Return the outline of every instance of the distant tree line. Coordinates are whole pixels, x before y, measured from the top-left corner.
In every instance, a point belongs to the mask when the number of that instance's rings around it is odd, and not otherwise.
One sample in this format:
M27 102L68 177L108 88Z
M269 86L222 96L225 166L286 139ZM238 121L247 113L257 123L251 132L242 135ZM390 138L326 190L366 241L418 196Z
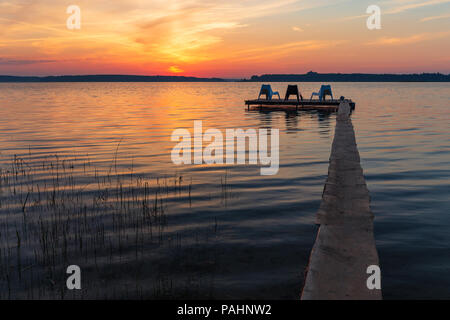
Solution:
M248 80L243 81L262 82L325 82L323 81L332 82L450 82L450 75L438 73L405 74L376 74L354 73L349 74L341 73L317 73L311 71L305 74L267 74L259 76L254 75Z
M0 75L0 82L222 82L226 80L215 78L203 78L179 76L151 76L129 75L75 75L53 76L38 77L34 76L12 76Z

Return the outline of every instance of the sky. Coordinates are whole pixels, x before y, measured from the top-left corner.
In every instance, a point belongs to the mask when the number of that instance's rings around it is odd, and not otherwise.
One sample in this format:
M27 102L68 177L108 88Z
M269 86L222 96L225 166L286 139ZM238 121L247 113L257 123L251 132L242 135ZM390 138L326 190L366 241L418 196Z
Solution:
M412 73L433 72L450 73L450 0L333 0L158 0L69 0L0 0L0 74L17 75L119 74L156 75L177 75L206 77L247 78L253 75L280 73L304 73L312 70L318 72ZM366 8L376 4L381 10L381 29L369 30L366 24L367 17ZM66 22L71 15L66 12L68 5L77 5L81 11L80 29L68 30Z

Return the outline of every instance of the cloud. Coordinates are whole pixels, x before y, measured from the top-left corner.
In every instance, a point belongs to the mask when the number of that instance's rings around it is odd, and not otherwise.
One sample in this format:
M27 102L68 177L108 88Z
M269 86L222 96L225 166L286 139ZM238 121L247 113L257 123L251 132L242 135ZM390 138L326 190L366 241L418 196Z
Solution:
M363 15L359 15L353 16L345 17L338 19L338 21L342 21L353 20L362 18L366 18L371 15L369 14L361 14Z
M394 14L403 12L408 10L420 8L427 6L442 4L450 2L450 0L431 0L429 1L424 1L413 3L402 5L393 8L383 13L388 14ZM399 2L403 2L405 1L401 1Z
M0 58L0 65L22 65L35 64L46 63L50 63L59 62L56 60L25 60L27 59L22 60L10 59Z
M302 52L318 50L331 47L335 47L342 44L347 43L347 41L327 40L306 40L302 41L298 41L282 43L277 45L271 45L270 50L264 47L256 47L249 49L239 50L228 56L227 59L235 62L240 61L262 61L269 58L276 58L285 57L294 54L298 54Z
M16 4L6 1L0 3L0 7L5 8L17 8L21 6L17 4Z
M140 20L136 22L137 30L132 32L132 36L135 42L143 46L145 51L162 62L174 63L188 63L211 60L215 58L205 50L220 44L224 39L224 34L239 28L247 27L252 19L275 15L287 12L295 12L311 6L320 6L329 1L318 1L312 4L297 0L284 0L280 1L262 0L249 0L244 2L236 0L224 2L201 1L197 0L185 4L181 3L175 7L166 10L164 14L155 17ZM298 27L295 31L302 31Z
M417 2L413 3L405 4L403 3L411 2L411 0L393 0L387 3L396 4L402 4L398 5L386 10L382 6L381 13L390 15L400 13L405 11L423 7L428 6L438 5L450 2L450 0L434 0ZM350 16L337 19L339 21L343 21L354 20L358 19L367 18L371 14L362 14L360 15ZM428 21L427 19L423 21ZM434 17L429 17L432 18Z
M446 15L432 16L423 18L419 21L424 22L434 20L450 18L450 14L444 14Z
M298 32L303 32L304 30L302 28L295 26L294 27L293 25L292 30Z
M416 43L424 41L446 37L450 35L450 32L440 32L436 33L425 33L417 34L405 37L383 37L371 42L366 43L366 45L402 45Z

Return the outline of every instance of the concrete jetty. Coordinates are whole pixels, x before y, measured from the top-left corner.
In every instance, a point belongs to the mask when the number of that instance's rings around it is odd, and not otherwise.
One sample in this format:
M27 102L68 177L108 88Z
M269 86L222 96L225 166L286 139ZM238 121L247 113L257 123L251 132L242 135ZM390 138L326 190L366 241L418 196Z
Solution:
M350 117L351 107L347 99L340 103L338 110L334 138L332 146L327 180L324 187L321 204L316 216L316 223L320 225L318 233L311 253L306 275L305 284L301 296L301 300L379 299L383 298L380 289L367 289L367 279L371 275L367 273L367 267L371 265L380 266L373 233L373 214L370 208L370 198L362 170L353 127Z

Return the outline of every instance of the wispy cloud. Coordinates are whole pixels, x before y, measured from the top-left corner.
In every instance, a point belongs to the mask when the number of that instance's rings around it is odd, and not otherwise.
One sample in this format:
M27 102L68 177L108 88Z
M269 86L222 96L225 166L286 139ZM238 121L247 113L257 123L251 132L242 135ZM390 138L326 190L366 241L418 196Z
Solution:
M448 3L450 2L450 0L435 0L421 1L417 2L416 0L393 0L383 3L388 7L386 10L384 4L381 9L382 14L392 15L393 14L397 14L406 11L414 9ZM359 19L366 18L371 14L360 14L362 15L357 15L339 18L338 21L343 21L354 20ZM434 20L434 17L430 17L429 21L430 20ZM420 20L427 21L429 20L427 18ZM445 18L449 16L442 16L442 18ZM441 16L435 18L437 19L439 19Z
M430 6L442 4L450 2L450 0L431 0L427 1L423 1L405 4L404 4L397 6L392 7L394 8L389 9L385 12L383 13L388 14L394 14L403 12L409 10ZM395 3L405 3L405 1L392 1Z
M262 61L269 58L279 58L289 56L294 54L298 57L301 53L309 51L314 51L338 46L347 43L347 41L339 40L306 40L304 41L298 41L283 43L271 46L269 51L264 47L255 47L250 49L240 50L233 53L229 58L233 61Z
M57 60L20 60L12 59L0 58L0 65L27 65L31 64L50 63L57 62Z
M368 42L367 41L366 45L402 45L416 43L435 39L444 38L450 36L450 32L446 32L430 33L422 33L404 37L382 37L374 41Z
M445 19L450 18L450 14L443 14L445 15L432 16L423 18L419 21L424 22L434 20Z
M292 30L298 32L303 32L304 30L302 28L295 26L294 27L293 25Z
M370 15L368 14L363 14L361 15L349 16L347 17L339 18L338 21L345 21L358 19L365 18L366 18Z
M201 1L197 0L186 5L181 4L167 11L165 15L150 18L146 21L140 20L136 23L138 30L133 32L134 39L138 43L143 45L146 51L158 57L160 61L180 63L191 63L195 61L206 61L216 58L205 52L206 48L220 44L224 40L223 33L234 31L234 29L247 27L255 19L287 13L297 12L309 8L329 5L332 1L324 0L309 2L298 0L283 0L279 1L265 0L249 0L244 2L239 0L230 0L225 2ZM299 26L292 29L298 32L303 31Z

